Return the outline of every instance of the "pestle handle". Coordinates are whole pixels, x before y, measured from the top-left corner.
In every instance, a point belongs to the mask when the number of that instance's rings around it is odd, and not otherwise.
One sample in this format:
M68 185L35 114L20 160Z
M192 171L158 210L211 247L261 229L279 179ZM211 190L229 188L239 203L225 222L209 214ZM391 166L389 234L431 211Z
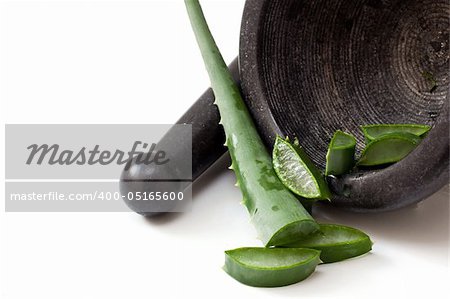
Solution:
M218 109L214 103L215 99L212 89L210 87L188 110L177 122L177 124L192 124L192 181L194 181L214 163L219 158L228 150L224 147L225 140L225 134L221 125L219 125L220 117ZM131 192L144 192L161 191L156 189L160 189L168 188L174 191L186 188L186 183L178 186L176 182L170 183L161 183L158 185L151 183L152 179L169 178L179 170L166 167L155 167L153 164L147 165L136 163L132 161L128 168L124 169L121 176L120 190L124 198L128 198L127 194ZM182 161L185 157L186 149L191 146L190 141L190 136L186 136L179 134L175 128L171 128L158 143L157 147L163 148L167 153L171 160L171 165L183 164ZM134 211L147 216L151 216L158 215L171 209L170 203L150 201L133 201L125 200L126 204ZM237 57L229 66L229 68L235 81L239 84L239 73Z

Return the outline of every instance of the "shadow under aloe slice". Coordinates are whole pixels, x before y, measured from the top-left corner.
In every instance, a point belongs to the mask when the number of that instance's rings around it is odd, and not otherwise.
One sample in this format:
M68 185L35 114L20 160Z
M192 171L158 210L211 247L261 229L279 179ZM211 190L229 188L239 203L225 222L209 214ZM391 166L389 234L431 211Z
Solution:
M246 247L225 251L225 264L223 268L231 277L244 284L257 287L279 287L296 283L303 280L312 274L319 263L320 252L314 249L296 248L267 248Z
M357 229L345 226L332 224L320 224L320 231L317 232L300 241L291 244L285 245L285 247L294 248L309 248L321 251L320 258L324 263L331 263L340 261L367 253L372 249L372 242L367 234Z

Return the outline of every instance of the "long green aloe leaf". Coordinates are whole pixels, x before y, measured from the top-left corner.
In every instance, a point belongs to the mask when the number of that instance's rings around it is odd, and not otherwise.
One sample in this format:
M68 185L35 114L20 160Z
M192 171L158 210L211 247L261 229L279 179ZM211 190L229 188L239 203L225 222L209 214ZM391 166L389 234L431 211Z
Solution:
M289 190L285 188L276 175L272 167L272 161L266 150L240 94L239 90L232 78L208 27L198 0L185 0L187 11L209 76L221 117L221 122L226 134L226 141L232 161L231 167L235 172L238 184L244 197L243 202L251 215L251 219L261 239L265 246L270 246L286 244L302 238L319 229L318 225Z

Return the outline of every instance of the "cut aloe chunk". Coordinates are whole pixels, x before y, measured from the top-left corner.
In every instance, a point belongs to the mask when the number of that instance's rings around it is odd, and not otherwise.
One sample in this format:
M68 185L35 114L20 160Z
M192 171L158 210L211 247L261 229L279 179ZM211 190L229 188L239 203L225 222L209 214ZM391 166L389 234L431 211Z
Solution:
M335 132L335 133L329 145L328 151L326 157L326 168L325 175L341 175L349 172L353 167L355 163L355 154L356 140L354 136L350 135L339 130Z
M406 133L393 133L391 134L384 135L370 142L363 151L360 159L357 164L360 166L373 166L387 164L397 162L402 159L415 149L422 139L414 134Z
M328 187L321 173L298 144L292 144L278 136L277 135L273 151L273 166L275 171L282 183L294 193L306 198L327 199L331 197Z
M413 134L420 137L427 133L431 127L427 125L411 124L377 124L373 125L368 125L360 126L364 134L366 142L367 143L384 135L394 133L408 133Z
M310 248L320 250L320 259L325 263L330 263L340 261L367 253L372 249L372 242L367 234L361 231L350 227L332 224L320 224L320 231L302 240L285 246L288 247L295 247Z
M320 252L314 249L296 248L262 248L248 247L246 248L241 248L225 251L225 262L224 269L231 277L244 284L257 287L278 287L292 284L303 280L313 273L319 261Z

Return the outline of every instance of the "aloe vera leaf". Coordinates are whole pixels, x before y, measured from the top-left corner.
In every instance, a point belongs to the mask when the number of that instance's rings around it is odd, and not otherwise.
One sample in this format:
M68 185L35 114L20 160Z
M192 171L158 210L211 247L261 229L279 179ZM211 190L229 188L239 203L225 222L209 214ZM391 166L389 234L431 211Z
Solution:
M276 175L272 167L272 162L243 101L238 88L233 80L209 30L200 5L197 0L185 0L186 6L193 30L203 57L209 76L221 117L221 122L226 134L226 142L232 161L230 168L234 169L237 179L237 184L240 188L243 195L243 202L250 214L252 222L265 246L272 246L284 244L303 237L317 230L318 225L291 192L285 188Z
M281 182L294 193L305 198L314 199L329 199L331 196L328 186L323 176L297 142L293 145L289 141L277 136L273 150L273 167Z
M353 167L355 163L355 153L356 141L355 137L351 135L338 130L334 134L329 145L326 157L326 168L325 175L341 175L349 172Z
M406 157L409 153L415 149L422 139L414 134L406 133L390 133L382 136L370 142L363 151L359 160L357 163L358 166L373 166L387 164L397 162Z
M377 124L373 125L368 125L360 126L364 134L366 142L367 143L384 135L392 133L408 133L413 134L420 137L427 133L431 127L427 125L413 124Z
M290 244L284 246L294 248L298 247L303 248L312 248L320 251L320 258L323 263L330 263L340 261L367 253L372 249L372 242L367 234L357 229L345 226L333 224L320 224L320 231L317 232L297 242Z
M320 252L314 249L296 248L262 248L248 247L231 250L225 252L225 262L224 269L231 277L244 284L257 287L279 287L295 283L303 280L313 273L319 261Z

